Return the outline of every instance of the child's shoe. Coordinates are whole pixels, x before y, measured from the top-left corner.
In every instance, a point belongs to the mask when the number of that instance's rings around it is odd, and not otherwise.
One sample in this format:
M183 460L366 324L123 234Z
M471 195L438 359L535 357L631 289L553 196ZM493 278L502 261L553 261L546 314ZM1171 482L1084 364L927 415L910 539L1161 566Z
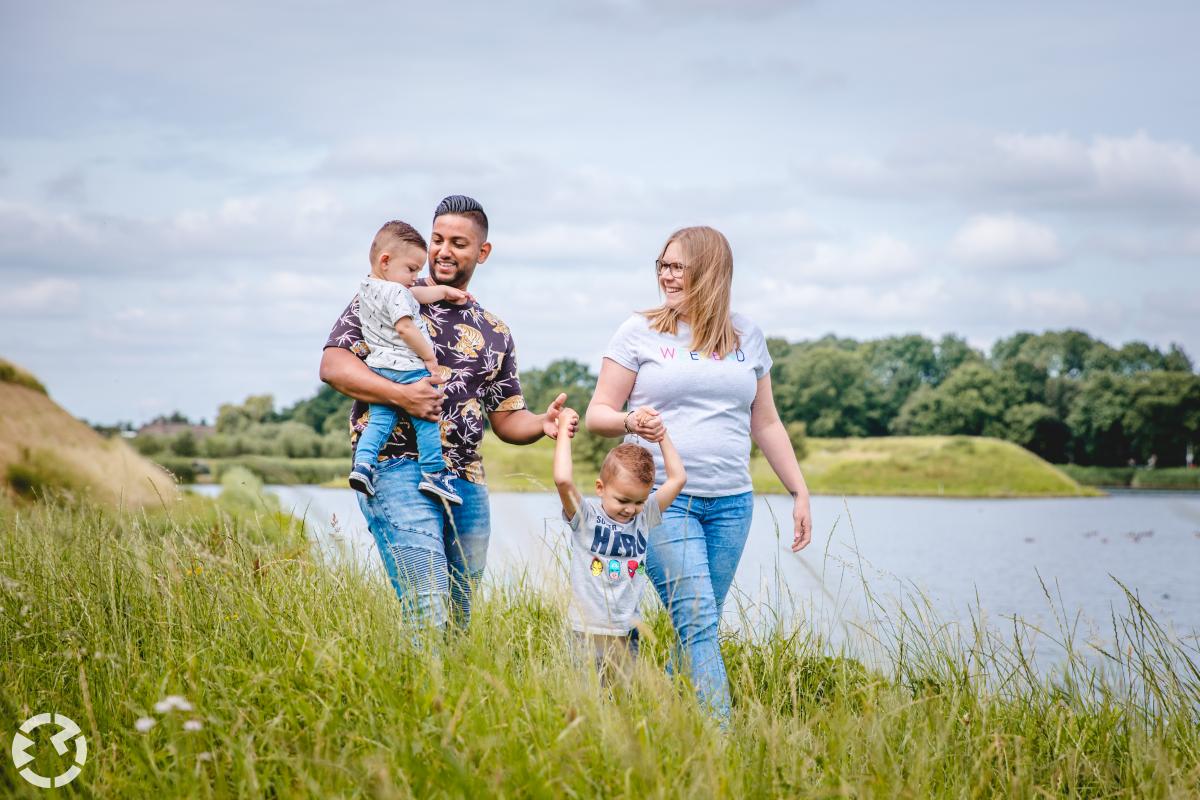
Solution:
M359 492L364 494L369 497L374 496L375 492L374 482L373 484L374 470L370 465L356 462L353 466L348 478L349 485Z
M418 486L419 490L435 495L455 504L462 505L462 497L454 490L452 481L453 476L447 469L437 473L425 473L422 480Z

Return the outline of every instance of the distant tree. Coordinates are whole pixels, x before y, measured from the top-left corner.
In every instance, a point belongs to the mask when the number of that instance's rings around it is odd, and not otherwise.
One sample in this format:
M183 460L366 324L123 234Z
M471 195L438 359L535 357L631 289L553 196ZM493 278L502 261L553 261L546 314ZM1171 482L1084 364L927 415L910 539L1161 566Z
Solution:
M1003 416L1011 391L1004 383L998 372L982 362L969 361L960 365L936 388L925 386L917 390L905 404L893 424L893 431L900 434L948 434L1002 436L1005 430Z
M185 430L174 437L170 444L170 449L175 455L183 457L195 457L198 453L197 441L191 430Z
M868 366L872 380L880 387L877 395L880 405L878 415L884 424L894 418L910 395L920 386L934 383L938 376L937 348L934 342L920 335L913 334L880 339L862 343L860 350Z
M803 421L809 434L815 436L864 436L884 433L884 425L877 396L877 384L872 380L865 359L856 351L829 346L793 350L787 362L781 365L776 401L785 422Z
M568 396L568 403L582 412L590 400L596 384L596 377L587 365L573 359L559 359L549 363L544 369L523 370L520 375L522 390L528 407L537 412L543 411L558 394L565 392Z
M938 342L936 348L936 368L932 383L936 386L942 382L960 366L965 363L982 362L983 354L971 347L963 337L951 334L945 334Z
M252 425L270 421L274 415L274 400L271 394L249 396L241 405L233 404L223 404L219 407L216 428L218 433L233 433L245 430Z

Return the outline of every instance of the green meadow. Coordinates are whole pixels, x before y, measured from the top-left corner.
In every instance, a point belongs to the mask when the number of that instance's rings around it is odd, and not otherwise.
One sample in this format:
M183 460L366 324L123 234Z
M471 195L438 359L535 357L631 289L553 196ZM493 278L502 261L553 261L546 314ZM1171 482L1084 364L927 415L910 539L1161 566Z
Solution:
M649 614L639 669L630 683L602 688L594 671L572 659L561 591L556 586L484 586L471 626L442 635L411 626L386 583L350 564L321 562L295 521L279 513L245 470L230 470L219 501L189 496L131 511L46 484L28 500L0 492L0 707L11 725L43 710L65 714L78 722L89 742L88 764L64 793L103 797L1049 797L1191 797L1200 788L1200 662L1194 649L1165 635L1132 596L1114 615L1111 646L1085 659L1068 623L1038 636L1064 645L1069 654L1054 672L1034 670L1028 652L1033 631L1018 623L1002 634L982 628L957 634L930 617L918 598L900 610L871 601L873 622L836 647L819 624L801 617L723 638L735 703L731 727L721 732L698 708L687 684L664 671L673 633L661 610ZM10 766L0 769L0 794L40 797ZM33 764L45 775L62 770L46 741Z

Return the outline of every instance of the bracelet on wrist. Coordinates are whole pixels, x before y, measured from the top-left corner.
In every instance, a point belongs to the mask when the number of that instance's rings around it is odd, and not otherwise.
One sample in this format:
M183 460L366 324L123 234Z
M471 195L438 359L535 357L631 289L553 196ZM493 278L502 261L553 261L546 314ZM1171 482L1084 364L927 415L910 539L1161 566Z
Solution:
M632 410L625 415L623 422L624 429L626 433L632 434L635 432L630 428L629 423L630 417L636 412Z

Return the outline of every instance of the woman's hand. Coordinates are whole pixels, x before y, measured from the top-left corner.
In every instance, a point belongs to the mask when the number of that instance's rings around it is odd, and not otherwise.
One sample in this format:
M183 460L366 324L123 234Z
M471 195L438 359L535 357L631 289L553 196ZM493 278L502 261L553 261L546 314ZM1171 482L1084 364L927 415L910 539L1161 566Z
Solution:
M628 432L633 434L652 443L657 443L661 441L665 433L665 428L659 412L651 406L643 406L633 411L628 414L626 427Z
M794 523L794 538L791 549L795 553L805 548L811 542L811 535L812 523L809 497L807 493L796 493L794 497L793 519Z

